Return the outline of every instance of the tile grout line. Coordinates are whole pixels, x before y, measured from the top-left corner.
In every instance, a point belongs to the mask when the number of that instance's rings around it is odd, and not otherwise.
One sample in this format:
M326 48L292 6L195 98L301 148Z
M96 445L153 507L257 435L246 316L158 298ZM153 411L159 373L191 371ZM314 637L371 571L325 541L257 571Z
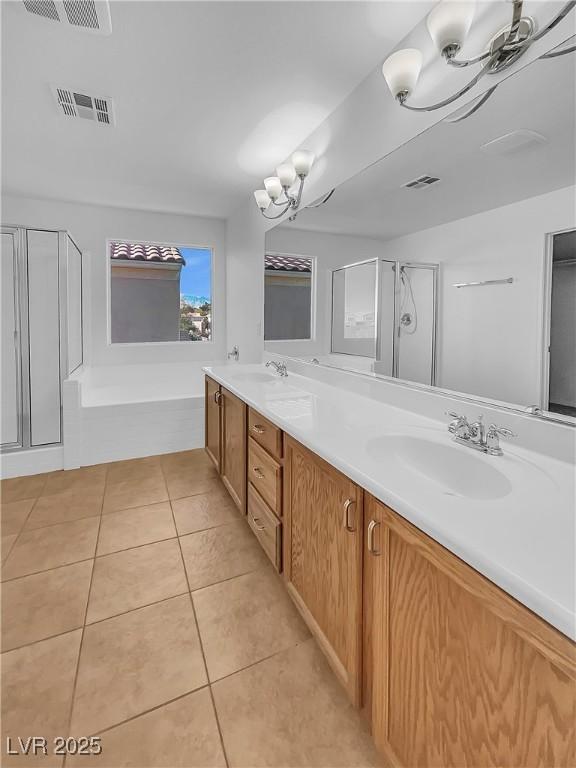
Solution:
M104 480L104 493L103 493L97 533L94 546L94 555L92 559L92 568L85 609L77 660L71 696L68 722L67 727L67 735L70 736L73 715L76 698L76 693L86 626L86 621L94 577L94 573L96 564L96 553L102 520L102 512L106 489L108 469L106 469ZM66 753L62 764L62 768L66 768L67 757Z
M37 502L40 497L34 498L33 503L22 525L15 538L5 559L2 559L2 572L5 566L15 547L23 531L25 526L29 519L31 514L35 507ZM30 499L23 499L22 501L27 501Z
M211 685L201 633L192 595L185 561L179 536L177 536L182 563L188 588L188 593L192 612L197 632L199 645L203 660L207 683L219 736L221 746L226 766L228 768L230 765L227 754L220 722ZM176 521L172 504L172 500L169 501L172 514L174 525L178 533ZM164 470L165 469L161 468L164 479L165 479Z

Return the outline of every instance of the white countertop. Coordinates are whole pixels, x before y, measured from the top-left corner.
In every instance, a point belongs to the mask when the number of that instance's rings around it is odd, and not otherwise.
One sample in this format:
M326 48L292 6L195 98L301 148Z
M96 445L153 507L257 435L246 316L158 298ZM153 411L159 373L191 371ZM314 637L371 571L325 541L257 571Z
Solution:
M576 606L574 466L515 446L509 442L503 443L504 457L489 456L452 442L445 422L439 422L292 372L285 378L263 375L268 372L261 364L206 367L205 372L289 434L484 575L566 635L576 640ZM393 445L414 438L439 447L433 458L442 473L448 471L443 456L445 445L472 455L476 461L483 462L482 472L496 470L504 477L505 488L497 498L471 498L448 489L393 453L385 458L374 449L375 444Z

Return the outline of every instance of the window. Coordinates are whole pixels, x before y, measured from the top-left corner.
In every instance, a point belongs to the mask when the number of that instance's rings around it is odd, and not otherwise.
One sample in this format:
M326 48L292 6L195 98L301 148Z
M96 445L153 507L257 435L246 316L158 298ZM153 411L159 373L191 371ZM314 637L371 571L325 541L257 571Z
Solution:
M212 252L211 248L183 247L142 243L113 241L109 243L109 253L111 284L111 343L184 342L206 342L212 340Z
M304 257L279 254L265 254L265 310L264 337L266 341L301 340L308 340L312 338L312 307L313 259Z

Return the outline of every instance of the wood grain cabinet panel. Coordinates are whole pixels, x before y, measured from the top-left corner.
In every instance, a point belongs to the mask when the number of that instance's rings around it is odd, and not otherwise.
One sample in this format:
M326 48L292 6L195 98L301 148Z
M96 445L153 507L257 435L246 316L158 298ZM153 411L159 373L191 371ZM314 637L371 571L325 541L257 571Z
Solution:
M363 491L345 476L287 436L285 442L284 505L284 573L289 591L355 706L360 706L361 694L362 553L362 510Z
M264 550L276 569L281 572L281 534L282 524L272 512L253 486L249 482L248 487L248 522L256 537Z
M219 473L221 470L221 411L220 402L221 400L220 385L210 377L206 376L205 379L205 449L207 454L214 463Z
M269 454L278 460L281 460L283 455L283 431L252 408L249 408L248 421L248 430L250 437L260 444Z
M576 704L574 644L452 554L383 505L366 496L366 539L370 522L374 553L366 552L365 600L371 606L363 645L370 656L365 665L365 677L371 677L372 724L375 741L392 765L421 767L500 766L523 768L530 766L571 767L576 765L575 725Z
M222 430L221 453L221 477L233 500L242 513L246 514L246 497L247 433L246 429L247 419L247 407L244 402L223 387L221 387Z
M251 438L248 440L248 478L275 514L281 517L282 511L282 466Z

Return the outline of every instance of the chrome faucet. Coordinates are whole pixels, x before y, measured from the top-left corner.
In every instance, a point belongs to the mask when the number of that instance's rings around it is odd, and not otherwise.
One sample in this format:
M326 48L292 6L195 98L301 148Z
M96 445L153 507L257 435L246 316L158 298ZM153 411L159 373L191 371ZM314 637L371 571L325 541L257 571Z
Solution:
M233 359L237 361L239 360L239 347L236 345L234 345L231 351L227 354L228 359Z
M454 441L460 444L465 445L490 455L502 456L503 452L500 446L499 441L500 436L511 437L515 436L511 430L505 427L501 427L492 423L486 429L481 415L476 422L470 424L466 417L453 412L447 412L447 415L451 416L453 420L448 424L448 431L454 435Z
M288 375L286 362L278 363L272 360L266 361L266 367L272 367L275 369L279 376L284 377Z

